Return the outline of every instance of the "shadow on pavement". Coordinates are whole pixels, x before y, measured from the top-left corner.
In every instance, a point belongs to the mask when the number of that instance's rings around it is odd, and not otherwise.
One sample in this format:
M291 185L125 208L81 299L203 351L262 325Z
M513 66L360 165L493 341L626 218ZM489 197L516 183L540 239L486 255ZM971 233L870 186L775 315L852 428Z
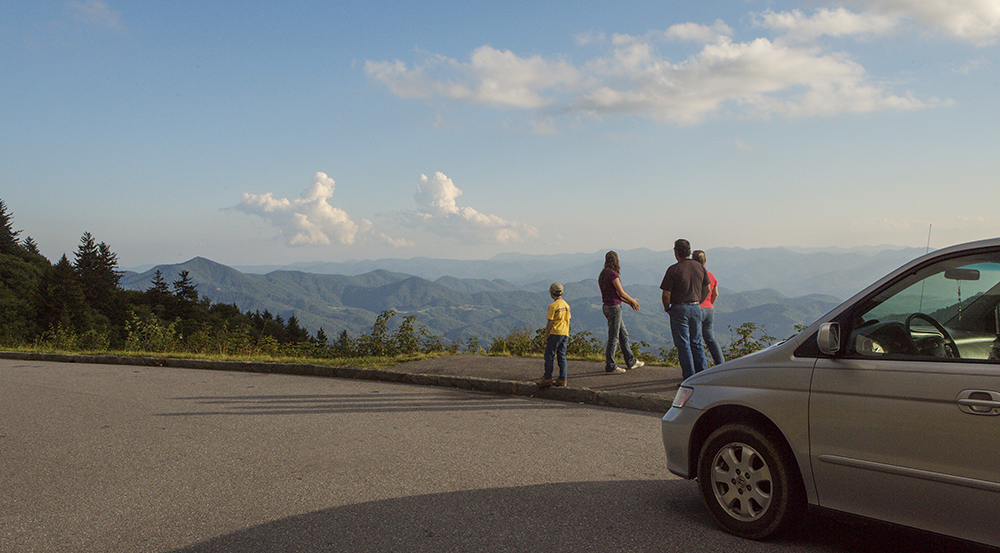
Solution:
M579 482L445 493L384 500L328 509L279 520L225 535L181 549L175 553L307 551L372 552L510 551L515 552L658 551L713 552L831 551L856 553L910 551L985 552L989 549L878 523L847 521L821 513L809 513L800 529L777 541L756 542L739 539L719 531L703 506L692 481L640 481Z
M552 402L530 402L515 398L499 403L497 395L464 391L459 392L448 390L429 397L426 393L412 393L398 392L392 393L372 392L365 394L272 395L197 396L171 398L184 404L178 411L157 414L162 417L228 415L290 415L451 411L467 411L509 409L566 409L574 406Z

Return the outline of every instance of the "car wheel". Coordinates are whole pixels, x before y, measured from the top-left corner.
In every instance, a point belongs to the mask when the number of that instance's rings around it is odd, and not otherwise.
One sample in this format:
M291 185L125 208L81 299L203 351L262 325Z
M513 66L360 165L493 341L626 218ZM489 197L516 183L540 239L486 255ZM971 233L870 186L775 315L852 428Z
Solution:
M750 539L764 539L785 530L805 508L804 491L800 476L788 453L771 438L754 427L743 424L730 424L720 427L711 434L702 448L698 463L698 479L703 499L716 520L729 532Z

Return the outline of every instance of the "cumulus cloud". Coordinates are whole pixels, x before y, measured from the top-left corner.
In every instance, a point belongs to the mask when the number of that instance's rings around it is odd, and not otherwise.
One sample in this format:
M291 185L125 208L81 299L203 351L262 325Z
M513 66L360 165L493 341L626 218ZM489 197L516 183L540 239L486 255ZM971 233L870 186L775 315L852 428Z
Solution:
M910 31L913 25L927 29L937 29L947 36L979 46L994 45L1000 35L1000 4L993 0L849 0L850 4L857 6L861 11L853 12L843 7L818 9L813 15L806 15L797 10L779 13L768 12L758 17L763 26L787 33L790 38L814 38L822 36L879 36Z
M907 17L926 27L939 29L948 36L980 46L995 45L1000 34L1000 3L992 0L851 0L852 4L858 5L868 13L888 16Z
M841 7L834 9L821 9L809 16L798 10L777 13L769 12L757 16L762 26L784 33L786 39L814 39L824 36L874 36L883 35L896 31L899 27L902 14L882 13L873 12L865 13L856 13Z
M518 222L505 220L495 215L483 214L470 207L459 206L456 199L463 193L447 176L439 171L430 177L421 174L414 196L419 208L414 211L398 212L394 214L398 222L407 227L424 229L437 235L452 238L462 243L471 244L497 243L502 244L521 242L526 238L537 236L537 230L532 226Z
M482 45L465 61L431 54L412 66L400 61L367 61L365 74L398 96L470 103L530 110L548 117L564 114L582 114L598 117L626 114L684 125L700 123L710 117L757 117L830 115L888 110L912 110L940 104L937 99L920 99L908 92L897 93L871 75L846 52L829 50L822 42L825 37L866 39L911 31L913 25L941 30L949 37L979 45L994 44L1000 34L1000 4L994 0L848 0L858 6L858 12L841 6L817 9L809 14L798 10L751 15L757 29L766 29L770 35L737 41L734 31L722 20L710 25L683 23L640 36L592 33L575 37L579 46L606 50L603 54L575 64L562 57L524 56ZM700 50L677 62L659 53L662 41L683 41L700 45Z
M262 217L276 227L286 239L289 245L329 245L335 242L347 245L354 243L359 227L346 212L329 204L328 200L333 196L335 182L324 173L318 171L313 177L311 185L296 199L276 198L273 193L257 194L244 193L239 204L230 209Z
M543 92L573 86L581 79L580 71L568 63L560 60L547 60L539 56L523 58L509 51L501 51L488 46L481 46L473 52L468 62L461 62L441 56L429 56L421 65L411 68L401 61L385 62L366 61L364 70L369 77L387 86L393 93L403 97L438 97L470 104L482 104L530 109L543 107L551 101ZM438 73L446 74L438 79L433 76Z
M74 20L119 31L125 31L125 28L121 21L121 17L120 13L110 8L106 3L96 0L91 0L84 2L74 0L67 3L67 5L71 11Z
M578 96L574 101L574 109L595 114L608 113L638 114L679 124L696 124L709 116L729 110L746 115L762 117L777 115L799 116L873 111L883 109L910 109L922 107L924 103L912 97L891 94L878 85L870 82L863 67L842 55L824 54L814 47L796 47L762 38L747 42L735 42L723 35L682 63L670 63L656 56L654 47L644 37L618 37L613 58L607 62L607 71L627 80L627 85L601 86Z

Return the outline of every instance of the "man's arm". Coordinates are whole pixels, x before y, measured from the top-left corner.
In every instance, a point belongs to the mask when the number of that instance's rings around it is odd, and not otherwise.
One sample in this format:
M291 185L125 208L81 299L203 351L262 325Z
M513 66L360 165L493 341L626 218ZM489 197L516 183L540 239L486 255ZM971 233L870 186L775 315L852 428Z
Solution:
M668 311L670 303L671 296L671 292L663 289L662 294L662 300L664 311Z

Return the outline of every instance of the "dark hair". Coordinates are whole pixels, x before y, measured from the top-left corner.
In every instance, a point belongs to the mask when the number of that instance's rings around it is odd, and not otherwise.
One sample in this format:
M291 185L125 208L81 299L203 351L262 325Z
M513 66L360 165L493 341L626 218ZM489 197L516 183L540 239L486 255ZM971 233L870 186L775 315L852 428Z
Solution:
M604 269L611 269L617 273L620 273L620 265L618 256L615 251L608 251L605 257Z
M685 239L677 239L674 244L674 250L677 255L681 258L688 258L691 254L691 246L689 241Z
M706 256L704 251L700 250L695 250L692 254L692 258L697 261L704 265L706 262Z

